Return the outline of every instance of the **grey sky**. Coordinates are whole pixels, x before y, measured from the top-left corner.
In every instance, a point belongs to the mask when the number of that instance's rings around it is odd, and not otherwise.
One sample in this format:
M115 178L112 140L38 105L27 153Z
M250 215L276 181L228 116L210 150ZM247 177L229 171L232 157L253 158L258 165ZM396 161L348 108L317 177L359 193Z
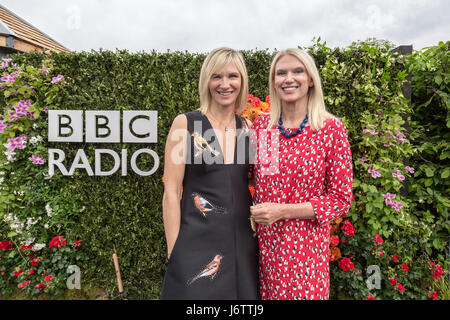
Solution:
M72 51L86 51L102 49L127 49L131 51L174 51L207 52L216 47L229 46L238 49L279 49L301 45L308 46L313 38L321 37L330 47L345 47L358 40L364 40L370 37L387 40L399 45L413 45L414 49L420 49L426 46L435 45L440 41L450 40L450 0L374 0L370 1L332 0L312 0L308 1L294 0L226 0L168 0L164 1L146 0L0 0L1 4Z

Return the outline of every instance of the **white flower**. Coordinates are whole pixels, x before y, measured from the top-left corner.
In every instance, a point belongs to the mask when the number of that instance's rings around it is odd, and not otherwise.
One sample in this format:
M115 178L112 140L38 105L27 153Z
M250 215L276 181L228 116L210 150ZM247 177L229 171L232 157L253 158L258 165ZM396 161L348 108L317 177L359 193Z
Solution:
M7 161L8 162L12 162L16 159L13 157L17 154L11 150L9 150L3 153L6 155Z
M49 204L48 202L45 207L46 211L48 216L50 217L54 216L52 214L52 209Z
M45 223L44 226L45 229L48 229L49 227L48 223Z
M44 140L43 139L42 137L38 135L39 136L34 136L30 138L30 142L31 144L35 144Z
M43 244L35 244L32 248L31 250L34 251L38 251L45 247L47 245Z

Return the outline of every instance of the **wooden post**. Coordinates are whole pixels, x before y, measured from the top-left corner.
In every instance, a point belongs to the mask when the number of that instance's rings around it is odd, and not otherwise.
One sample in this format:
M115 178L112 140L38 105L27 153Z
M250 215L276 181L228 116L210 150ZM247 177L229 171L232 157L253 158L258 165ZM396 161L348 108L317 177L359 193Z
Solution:
M113 258L116 274L118 287L120 295L123 295L124 290L123 289L122 283L119 266L118 258L116 254L116 253L113 254Z

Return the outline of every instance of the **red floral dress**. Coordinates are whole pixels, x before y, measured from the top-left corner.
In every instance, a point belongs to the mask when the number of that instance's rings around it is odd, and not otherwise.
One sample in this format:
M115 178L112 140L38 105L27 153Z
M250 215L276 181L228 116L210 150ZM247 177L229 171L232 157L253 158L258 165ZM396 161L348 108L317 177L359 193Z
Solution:
M269 120L268 114L256 118L252 128L258 139L258 147L253 172L256 183L254 197L254 204L267 202L282 203L296 203L311 202L316 218L312 220L308 219L294 219L280 220L269 226L257 225L260 252L259 271L261 295L262 299L278 300L283 299L329 299L329 263L328 259L329 243L329 222L348 211L351 203L352 187L352 163L350 147L345 126L340 120L328 119L322 129L314 131L307 125L297 137L285 138L276 127L266 131ZM286 129L287 133L292 133L296 129Z

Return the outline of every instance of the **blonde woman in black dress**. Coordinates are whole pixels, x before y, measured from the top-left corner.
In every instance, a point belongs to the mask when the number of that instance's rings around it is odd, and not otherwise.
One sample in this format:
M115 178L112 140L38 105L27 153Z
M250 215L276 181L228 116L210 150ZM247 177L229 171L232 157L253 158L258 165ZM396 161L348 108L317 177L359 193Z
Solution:
M245 135L241 134L250 125L247 121L237 115L235 111L246 104L248 93L248 78L243 56L238 52L229 48L219 48L212 51L206 58L203 64L199 81L200 109L177 116L174 120L167 139L165 152L164 173L163 217L169 258L160 299L259 299L258 270L258 246L249 222L251 197L248 187L248 178L249 158L248 153L237 147Z

